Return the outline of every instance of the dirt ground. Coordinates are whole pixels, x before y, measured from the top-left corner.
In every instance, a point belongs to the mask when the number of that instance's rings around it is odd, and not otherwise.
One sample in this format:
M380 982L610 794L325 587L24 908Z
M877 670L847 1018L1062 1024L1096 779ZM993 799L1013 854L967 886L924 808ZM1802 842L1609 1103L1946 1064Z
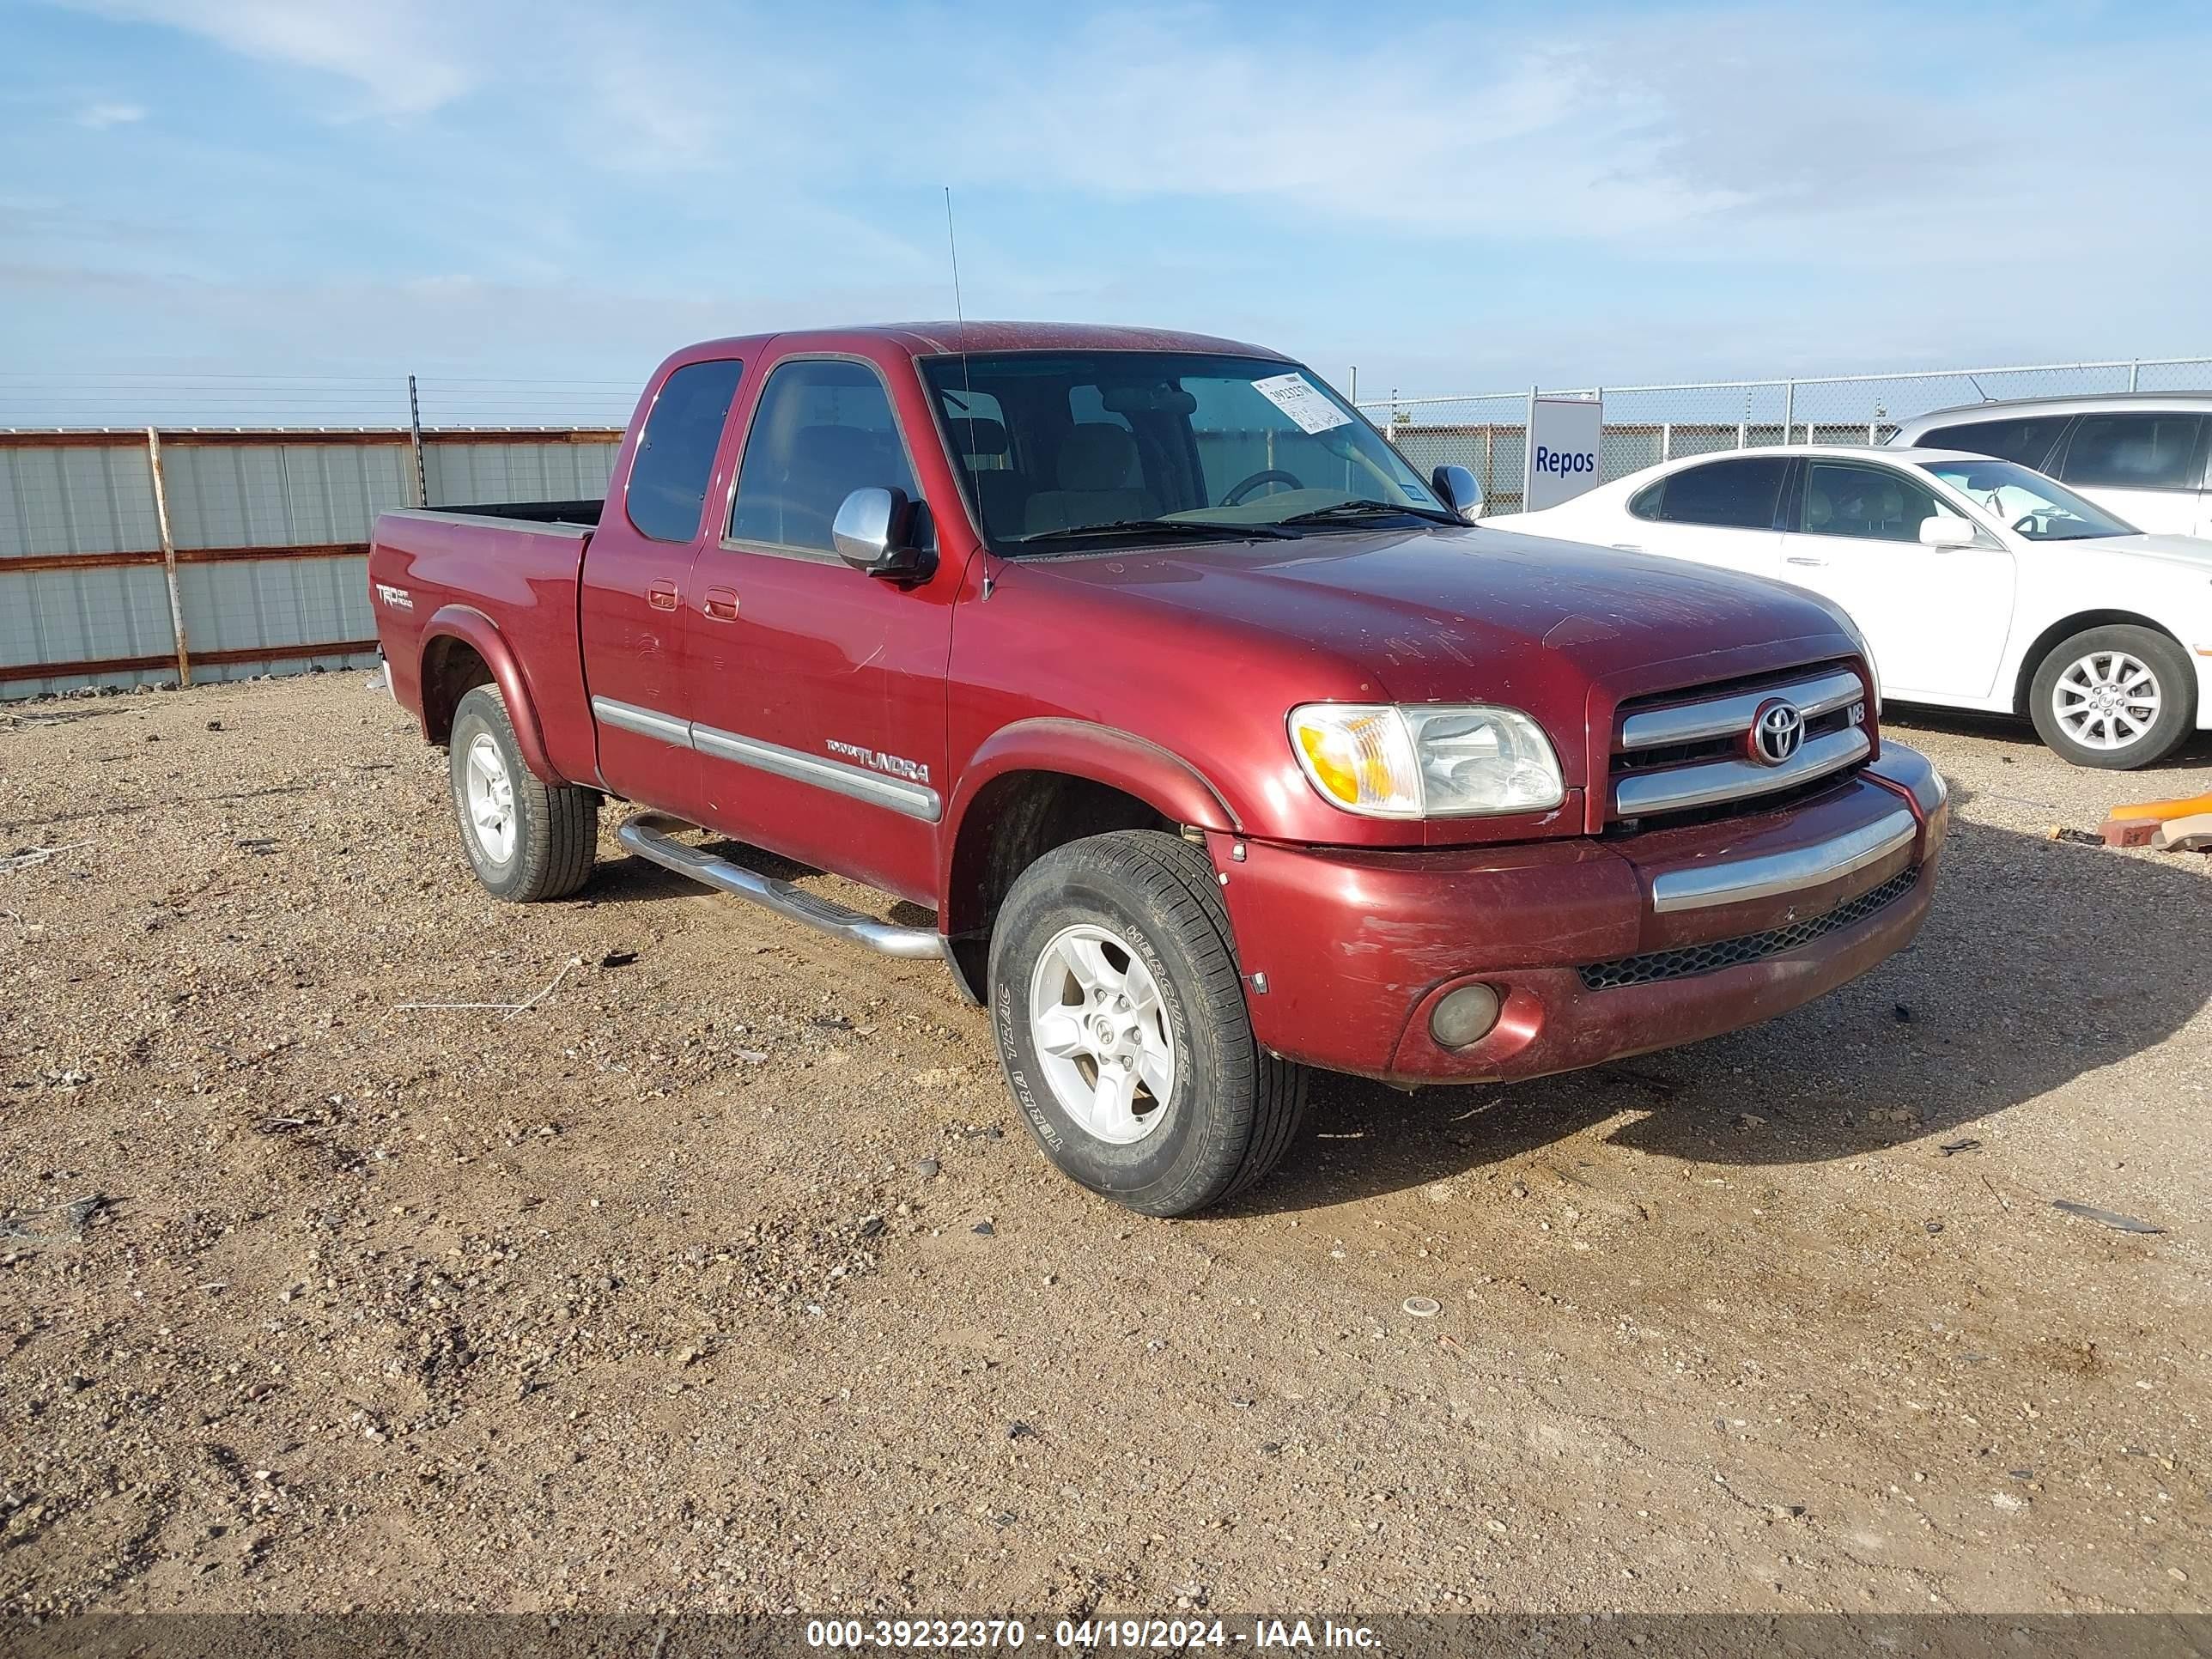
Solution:
M353 675L0 708L0 1607L14 1609L690 1609L981 1612L1518 1609L2203 1610L2212 1578L2211 860L2051 842L2049 824L2093 825L2115 799L2212 789L2212 745L2133 778L2069 770L2008 723L1893 719L1950 776L1960 808L1932 920L1917 948L1832 997L1753 1031L1564 1079L1417 1095L1324 1078L1304 1142L1273 1182L1232 1213L1173 1224L1121 1213L1052 1173L1011 1110L984 1024L936 967L867 957L619 854L613 843L579 900L526 909L489 901L459 858L441 768L392 701ZM2165 1228L2132 1234L2053 1208L2063 1198Z

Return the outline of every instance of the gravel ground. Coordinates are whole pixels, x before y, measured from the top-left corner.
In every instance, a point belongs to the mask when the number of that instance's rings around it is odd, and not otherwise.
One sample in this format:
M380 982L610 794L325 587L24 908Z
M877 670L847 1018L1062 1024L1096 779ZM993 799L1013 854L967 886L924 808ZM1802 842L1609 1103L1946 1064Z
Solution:
M2212 747L2132 778L2068 769L2007 723L1899 720L1951 777L1961 807L1935 914L1916 949L1826 1000L1753 1031L1571 1078L1416 1096L1322 1079L1308 1138L1275 1182L1234 1212L1175 1224L1119 1212L1051 1174L1010 1110L984 1024L934 968L866 957L617 854L575 902L506 908L479 890L459 855L441 769L396 707L356 674L0 710L0 850L61 849L0 866L0 1602L10 1609L2203 1609L2212 1575L2212 1302L2209 1298L2212 860L2051 842L2129 796L2212 790ZM2064 1198L2164 1227L2130 1234L2053 1208Z

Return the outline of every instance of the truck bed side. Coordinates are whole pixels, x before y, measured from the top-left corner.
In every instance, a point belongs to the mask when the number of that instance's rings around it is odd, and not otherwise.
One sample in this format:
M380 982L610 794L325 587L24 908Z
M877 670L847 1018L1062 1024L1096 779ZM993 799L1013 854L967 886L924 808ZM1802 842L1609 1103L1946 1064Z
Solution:
M384 513L375 521L369 560L370 595L395 697L419 719L429 741L444 742L458 698L474 684L495 683L505 695L526 761L547 781L596 785L598 763L577 629L580 566L592 531L590 525L470 513L407 509Z

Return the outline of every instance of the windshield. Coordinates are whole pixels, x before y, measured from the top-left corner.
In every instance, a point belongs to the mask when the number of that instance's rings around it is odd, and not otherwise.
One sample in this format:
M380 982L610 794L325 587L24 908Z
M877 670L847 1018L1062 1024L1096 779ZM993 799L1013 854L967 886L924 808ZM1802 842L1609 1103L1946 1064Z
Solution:
M2136 534L2136 527L2108 514L2044 475L2013 462L1972 458L1922 463L1923 469L1964 495L2027 540L2059 541Z
M991 546L1005 555L1065 552L1146 539L1231 540L1355 528L1374 522L1451 521L1442 504L1392 447L1316 377L1282 361L1189 353L1100 351L1003 353L931 358L921 365Z

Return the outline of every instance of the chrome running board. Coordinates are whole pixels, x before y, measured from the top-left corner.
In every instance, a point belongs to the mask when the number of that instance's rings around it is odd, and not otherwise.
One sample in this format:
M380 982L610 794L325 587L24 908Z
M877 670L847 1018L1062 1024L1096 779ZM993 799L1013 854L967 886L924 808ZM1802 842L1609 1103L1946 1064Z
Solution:
M946 958L945 941L933 929L903 927L876 919L673 839L673 836L698 828L666 814L646 811L628 819L615 833L619 844L639 856L714 889L755 903L816 930L890 957L908 959Z

